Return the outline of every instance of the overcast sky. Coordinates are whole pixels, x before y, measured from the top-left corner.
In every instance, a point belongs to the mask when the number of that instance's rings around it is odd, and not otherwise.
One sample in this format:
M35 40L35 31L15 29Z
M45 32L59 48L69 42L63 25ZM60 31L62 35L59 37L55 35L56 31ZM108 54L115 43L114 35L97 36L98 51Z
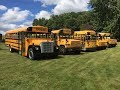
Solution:
M30 26L32 25L32 21L36 18L44 18L49 19L51 14L57 15L69 12L75 12L86 11L88 10L88 6L89 0L0 0L0 33L4 34L5 32L5 31L21 27Z

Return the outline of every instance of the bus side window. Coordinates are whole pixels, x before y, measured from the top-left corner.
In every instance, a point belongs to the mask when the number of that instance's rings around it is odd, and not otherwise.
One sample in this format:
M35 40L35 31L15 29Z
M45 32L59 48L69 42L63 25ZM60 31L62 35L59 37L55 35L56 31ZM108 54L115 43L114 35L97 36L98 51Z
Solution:
M86 40L90 40L90 33L88 31L86 38Z
M86 38L86 40L90 40L90 35L87 35Z

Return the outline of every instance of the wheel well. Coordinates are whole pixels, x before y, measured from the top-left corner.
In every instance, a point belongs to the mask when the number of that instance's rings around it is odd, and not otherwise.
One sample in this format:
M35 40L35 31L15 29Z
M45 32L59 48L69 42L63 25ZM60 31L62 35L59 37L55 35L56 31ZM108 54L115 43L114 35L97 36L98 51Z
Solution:
M30 48L33 48L33 45L30 45L27 50L27 54L28 56L28 52Z
M31 47L32 48L35 50L35 47L37 46L31 45L28 47L27 53Z
M33 48L33 45L30 45L28 48L29 51L29 48Z

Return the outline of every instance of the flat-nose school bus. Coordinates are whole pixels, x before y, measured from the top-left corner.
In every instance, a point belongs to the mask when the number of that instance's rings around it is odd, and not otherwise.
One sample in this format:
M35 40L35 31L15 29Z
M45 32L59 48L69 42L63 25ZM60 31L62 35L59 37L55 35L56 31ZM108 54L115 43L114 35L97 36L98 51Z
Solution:
M80 31L75 31L74 34L74 39L79 40L80 40L80 41L82 44L82 50L85 51L92 51L96 50L96 32L92 30L84 30Z
M101 39L106 41L107 43L107 47L115 47L117 44L117 40L116 39L112 39L112 37L110 37L110 33L99 33L100 36L101 34Z
M21 28L14 30L7 31L5 35L5 43L9 48L10 52L14 52L12 51L17 50L22 56L26 56L30 58L31 59L35 59L39 56L45 56L49 54L49 56L50 56L54 57L58 55L58 51L57 48L58 48L52 40L51 37L51 33L48 33L48 29L47 27L39 26L33 26L31 27Z
M102 37L98 32L96 41L97 49L106 49L107 48L107 44L106 40L102 38Z
M79 54L81 50L81 44L79 40L74 40L73 38L72 31L69 29L60 29L58 30L54 30L50 33L54 34L54 38L56 39L57 45L58 45L60 54L66 54L68 52L73 52L77 54Z

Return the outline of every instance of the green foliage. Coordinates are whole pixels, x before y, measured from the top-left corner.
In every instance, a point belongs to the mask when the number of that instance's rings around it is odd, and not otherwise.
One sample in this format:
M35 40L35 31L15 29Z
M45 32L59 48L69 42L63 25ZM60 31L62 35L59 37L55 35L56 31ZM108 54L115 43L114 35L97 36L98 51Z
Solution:
M42 19L36 20L36 18L33 22L33 25L37 25L35 24L40 25L41 25L49 27L50 30L55 29L65 28L69 28L73 30L87 29L86 25L87 27L87 25L92 27L92 25L91 21L92 23L91 19L92 21L91 16L91 11L87 11L89 12L82 12L74 13L74 12L62 14L60 15L52 15L50 19L48 20Z
M100 31L106 32L110 32L114 35L113 36L120 39L120 33L117 32L120 32L120 26L119 28L120 24L119 22L120 14L120 1L118 0L90 0L90 5L92 6L93 10L92 9L93 13L94 18L95 16L94 20L96 21L96 25L94 26L98 32L102 32Z

